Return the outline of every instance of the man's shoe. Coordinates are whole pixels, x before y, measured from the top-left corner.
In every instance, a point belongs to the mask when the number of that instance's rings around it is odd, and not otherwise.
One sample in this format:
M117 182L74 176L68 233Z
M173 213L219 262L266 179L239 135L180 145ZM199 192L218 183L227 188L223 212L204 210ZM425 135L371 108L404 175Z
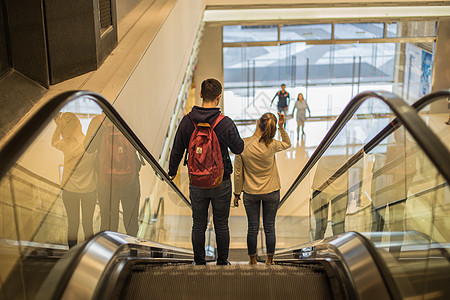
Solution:
M224 262L220 262L222 263L217 262L217 265L230 265L232 264L228 261Z
M256 265L257 263L257 257L256 255L252 255L250 256L249 265Z

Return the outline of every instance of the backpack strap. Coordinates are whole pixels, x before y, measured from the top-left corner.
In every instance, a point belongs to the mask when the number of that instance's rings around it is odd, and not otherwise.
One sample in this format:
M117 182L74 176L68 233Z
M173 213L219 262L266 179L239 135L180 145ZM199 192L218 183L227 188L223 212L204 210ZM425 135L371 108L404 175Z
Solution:
M219 122L225 118L225 115L221 114L219 114L219 116L214 120L210 126L213 130ZM195 123L190 116L189 113L187 115L191 121L194 126L194 128L197 128L198 124ZM201 124L207 125L207 123L198 123ZM204 127L210 127L208 126L201 126Z
M211 125L212 129L213 131L214 129L218 124L221 121L225 118L225 115L221 114L219 114L219 116L215 119Z

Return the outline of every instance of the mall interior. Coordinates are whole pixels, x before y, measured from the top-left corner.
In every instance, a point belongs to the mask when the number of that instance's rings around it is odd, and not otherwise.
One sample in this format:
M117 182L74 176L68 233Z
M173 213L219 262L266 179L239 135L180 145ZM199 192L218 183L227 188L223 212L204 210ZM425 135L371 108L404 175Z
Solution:
M399 0L395 1L265 0L0 0L0 300L16 299L450 299L450 1ZM275 156L281 182L280 199L275 221L276 245L273 265L266 265L267 252L264 223L261 219L257 243L257 265L250 265L247 247L247 215L243 204L235 207L230 198L229 229L230 237L229 266L216 266L217 250L213 213L210 206L205 236L206 266L195 265L191 234L193 220L187 167L181 164L174 180L168 177L169 158L179 122L195 105L201 105L200 86L206 78L216 78L224 85L219 109L234 121L242 138L253 136L258 119L267 112L277 114L277 93L283 84L288 94L285 126L292 146ZM308 110L297 108L302 94Z

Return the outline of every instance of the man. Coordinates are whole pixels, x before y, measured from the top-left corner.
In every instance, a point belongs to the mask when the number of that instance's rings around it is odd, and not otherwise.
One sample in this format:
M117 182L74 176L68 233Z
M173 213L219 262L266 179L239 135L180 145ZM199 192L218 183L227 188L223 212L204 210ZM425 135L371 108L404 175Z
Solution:
M287 100L288 98L290 101L290 95L285 89L286 85L284 84L281 85L281 90L276 93L271 102L271 106L276 97L278 97L278 102L277 106L278 112L282 113L285 115L286 115L289 103Z
M230 242L228 222L232 190L231 187L230 175L232 171L231 161L228 152L228 148L235 154L241 154L244 148L244 143L239 134L235 124L230 118L225 117L213 128L219 142L224 166L223 178L222 182L219 186L211 188L203 188L190 185L189 189L192 206L193 227L192 228L192 240L195 264L202 265L206 264L205 257L205 233L207 226L208 209L211 201L213 211L213 217L218 255L217 261L217 265L228 265L229 240ZM203 102L201 107L194 106L190 113L181 120L174 141L170 157L169 166L169 175L172 180L177 173L178 167L185 150L188 148L190 139L195 129L194 124L203 123L212 124L221 113L219 108L217 108L222 95L222 86L220 82L215 79L207 79L202 82L200 96Z

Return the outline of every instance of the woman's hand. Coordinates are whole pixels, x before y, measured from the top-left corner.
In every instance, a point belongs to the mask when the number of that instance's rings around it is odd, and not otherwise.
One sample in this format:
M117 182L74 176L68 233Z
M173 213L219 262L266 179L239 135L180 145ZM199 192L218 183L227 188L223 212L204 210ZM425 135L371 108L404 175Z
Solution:
M285 115L280 113L279 111L278 114L279 118L278 125L280 128L283 127L283 126L285 122Z
M58 127L60 125L62 118L62 113L59 113L55 116L54 121Z

